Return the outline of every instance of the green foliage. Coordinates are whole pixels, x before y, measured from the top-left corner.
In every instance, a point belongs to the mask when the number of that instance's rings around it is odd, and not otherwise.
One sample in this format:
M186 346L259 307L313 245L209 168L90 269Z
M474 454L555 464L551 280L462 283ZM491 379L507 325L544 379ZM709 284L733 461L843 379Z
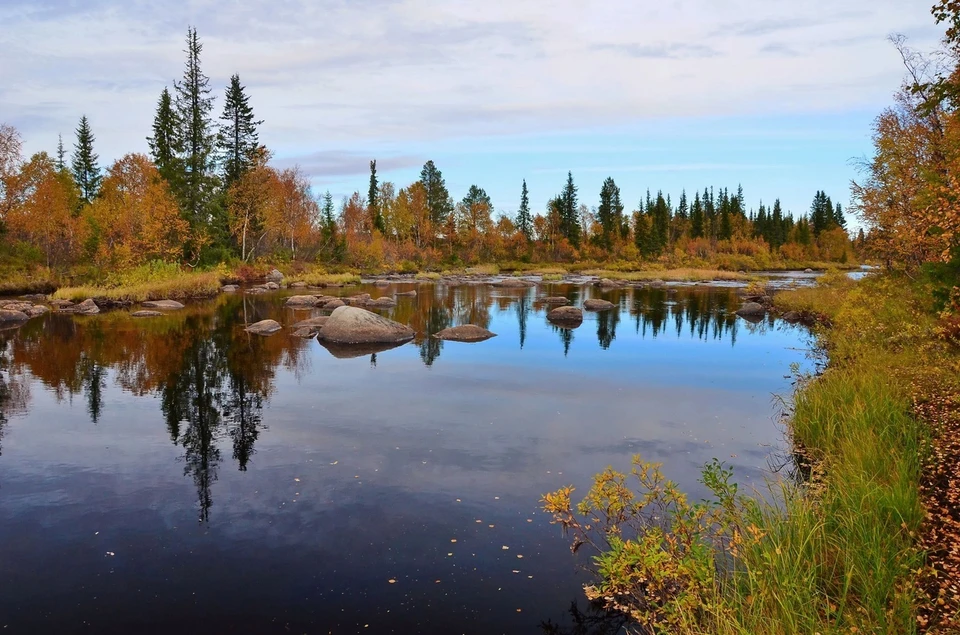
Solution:
M439 227L445 224L453 209L453 204L441 173L432 160L428 160L422 168L420 181L425 188L428 208L431 222Z
M176 190L180 186L182 179L181 152L182 154L181 124L178 119L169 90L165 87L158 101L157 109L152 126L153 136L147 138L152 160L163 178Z
M98 156L93 150L94 136L86 116L83 115L76 131L77 138L72 159L72 171L75 182L80 191L81 198L84 203L89 203L97 196L102 179L101 169L97 164Z
M249 103L249 98L237 74L233 74L226 90L223 111L220 118L223 122L218 135L218 149L223 171L223 188L227 189L252 167L260 150L257 127L262 124L262 120L255 120L253 110Z
M530 211L529 202L529 195L527 185L524 178L522 185L520 204L515 222L518 231L529 241L532 239L533 223L533 219Z

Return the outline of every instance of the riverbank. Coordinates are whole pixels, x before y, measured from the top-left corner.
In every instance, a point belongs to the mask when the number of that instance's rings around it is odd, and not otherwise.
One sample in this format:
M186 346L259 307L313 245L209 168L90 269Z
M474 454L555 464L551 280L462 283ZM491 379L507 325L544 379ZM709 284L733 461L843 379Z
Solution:
M795 480L782 480L765 502L737 494L724 472L713 467L704 471L704 481L716 494L714 502L691 505L669 485L650 478L654 467L636 461L636 494L622 488L628 477L609 471L601 475L579 509L571 503L569 490L545 496L545 508L581 542L593 542L600 549L599 583L587 593L631 614L640 624L686 633L956 633L957 588L957 474L960 465L956 431L956 406L960 392L960 356L933 312L932 293L922 284L887 275L856 282L843 275L827 276L818 287L783 292L775 296L776 310L818 315L817 344L830 362L817 377L800 377L790 416ZM636 541L596 534L598 518L606 518L612 502L624 513L616 518L618 531L641 527ZM666 502L669 510L655 526L644 519L644 506ZM687 549L676 548L692 535Z

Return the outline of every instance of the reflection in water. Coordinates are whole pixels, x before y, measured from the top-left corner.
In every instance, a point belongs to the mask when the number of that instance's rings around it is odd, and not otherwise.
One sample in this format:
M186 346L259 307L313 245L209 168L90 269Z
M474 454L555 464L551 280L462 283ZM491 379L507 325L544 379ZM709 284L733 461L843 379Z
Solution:
M623 613L607 610L599 603L588 603L585 611L580 608L578 601L573 600L567 612L569 617L569 625L556 623L549 619L539 624L542 635L617 635L623 632L630 633L639 632L636 624L631 624L629 620Z
M739 302L733 289L605 289L559 283L532 289L498 289L488 285L424 284L381 314L415 328L413 345L342 348L289 336L289 325L322 312L285 309L283 295L228 295L157 318L137 321L121 310L88 317L50 314L0 335L0 439L9 445L0 462L5 496L0 502L0 545L28 544L79 572L98 565L116 545L89 541L105 529L94 509L111 509L118 545L143 546L139 562L116 571L161 597L166 587L135 572L158 561L157 577L177 586L204 593L248 576L264 576L278 594L263 599L265 613L290 611L310 624L328 619L316 615L355 596L362 621L334 632L362 631L373 605L394 608L381 625L394 625L400 607L443 606L455 629L476 632L536 632L537 619L503 604L507 588L525 597L526 607L543 607L541 633L602 634L622 632L624 618L573 604L564 620L553 621L580 588L563 542L535 506L539 494L572 481L580 487L598 468L639 451L659 452L693 473L705 453L742 456L745 464L762 465L770 450L758 447L757 400L738 410L744 384L765 396L777 388L753 373L758 364L729 353L737 338L780 328L772 319L749 325L732 315ZM567 330L546 321L545 295L563 295L576 307L590 297L614 302L613 311L585 314L581 327ZM444 328L469 323L492 329L502 336L480 344L447 344L431 336ZM250 336L242 326L268 317L284 324L285 330L270 337ZM386 288L338 289L339 295L387 295ZM20 579L13 565L0 565L0 583ZM492 607L506 611L481 624L472 619ZM131 483L112 476L126 458ZM235 600L226 599L220 613L237 616ZM688 394L701 389L712 396L697 404ZM126 421L148 411L161 421ZM293 608L285 594L311 600ZM9 423L33 407L37 417ZM75 540L58 553L60 534ZM17 554L0 546L0 563ZM74 605L75 589L58 591ZM97 527L73 525L93 517ZM166 548L190 558L177 561ZM93 552L96 564L81 560Z

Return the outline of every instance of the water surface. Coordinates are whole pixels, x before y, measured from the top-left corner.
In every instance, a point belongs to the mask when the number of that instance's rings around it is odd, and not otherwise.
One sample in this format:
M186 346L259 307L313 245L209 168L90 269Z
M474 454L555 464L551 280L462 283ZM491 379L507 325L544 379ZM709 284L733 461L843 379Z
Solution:
M541 633L543 621L564 624L586 580L561 533L538 508L541 494L571 483L584 493L591 476L608 465L626 469L633 453L665 464L665 472L698 498L699 466L716 456L733 466L740 482L761 484L785 441L772 395L789 393L790 364L805 366L806 331L771 319L753 325L732 314L740 304L733 288L610 289L561 284L518 290L425 284L384 314L417 329L414 343L354 358L282 332L266 338L245 334L243 324L272 317L287 326L312 314L283 307L284 292L263 296L227 295L157 319L135 320L122 310L89 317L48 315L0 335L0 625L6 633L352 633L356 632ZM617 310L587 315L581 328L570 331L548 324L539 296L560 294L577 303L590 296L611 299ZM499 336L477 345L438 341L429 334L463 322L486 326ZM340 289L343 295L366 291L377 297L414 286Z

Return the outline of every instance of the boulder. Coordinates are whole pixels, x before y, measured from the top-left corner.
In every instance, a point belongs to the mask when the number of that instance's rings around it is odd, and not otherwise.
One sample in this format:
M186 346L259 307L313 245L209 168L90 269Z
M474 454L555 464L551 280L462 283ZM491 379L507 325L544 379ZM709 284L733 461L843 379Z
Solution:
M549 321L566 327L575 328L581 324L583 320L583 314L581 308L570 306L563 306L552 309L546 316Z
M395 294L396 296L415 297L417 296L417 291L415 290L408 290L410 291L398 292Z
M283 280L284 276L281 272L276 269L274 269L265 276L265 280L269 283L274 283L279 284Z
M291 336L305 339L314 338L317 334L319 329L316 327L301 327L292 332Z
M101 311L92 298L91 300L89 298L80 303L69 307L72 312L84 315L92 315L97 314Z
M137 318L158 317L164 315L162 312L153 310L140 310L130 314L132 317Z
M266 290L271 290L269 291L278 290L280 287L279 282L269 281L261 286Z
M782 320L792 323L800 322L802 318L801 313L794 311L788 311L782 315Z
M623 283L618 281L614 281L610 279L604 278L596 282L595 286L603 288L609 288L620 287Z
M397 303L393 298L385 296L374 299L369 300L365 303L367 307L378 308L386 308L395 307Z
M281 325L277 322L271 319L266 319L250 325L244 330L248 332L259 335L270 335L277 332L282 329Z
M329 320L329 316L318 316L296 322L291 328L295 329L310 328L318 329L325 325L325 323Z
M317 305L318 297L311 295L294 295L286 299L285 305L289 307L311 308Z
M74 305L74 302L64 299L55 299L50 302L51 306L57 309L62 309L70 307Z
M47 300L47 296L43 294L28 294L21 296L22 301L23 300L34 302L44 302Z
M463 342L477 342L486 340L496 336L496 334L484 328L474 325L468 324L445 329L433 335L434 338L445 340Z
M809 274L814 272L813 271L811 268L806 268L803 272Z
M142 303L142 306L149 309L174 310L184 309L184 305L179 302L167 299L165 300L147 301Z
M736 311L737 315L745 318L752 317L756 318L761 317L766 313L766 309L763 305L756 302L747 302L742 305L740 309Z
M25 322L29 319L28 315L21 311L5 309L6 308L0 308L0 324L6 325Z
M346 306L346 304L341 298L336 298L327 302L323 306L324 309L333 310L342 307Z
M540 300L546 304L557 305L562 305L569 304L569 300L565 297L556 296L554 297L545 297Z
M0 303L0 308L11 311L18 311L23 312L33 307L34 306L32 302L13 300L2 300Z
M259 295L263 294L267 292L266 288L262 286L255 286L247 289L246 292L248 294L255 295Z
M294 289L298 289L305 288L308 286L306 282L301 281L297 281L289 284L289 288Z
M228 284L230 285L225 285L221 287L221 291L224 292L235 292L239 289L238 285Z
M494 287L505 288L530 288L536 286L534 282L518 278L506 278L492 283Z
M330 342L342 344L390 343L402 343L414 338L415 332L410 327L388 319L367 310L355 307L341 306L334 310L329 319L318 334L319 339Z
M332 296L325 295L318 297L317 301L316 306L321 307L335 300L339 300L339 298Z
M23 311L29 318L37 317L44 314L50 310L45 306L39 305L35 305Z
M608 311L616 307L613 303L606 300L598 299L588 299L583 304L584 309L591 311Z
M375 283L375 286L380 287L385 287L390 285L390 281L382 279L378 279Z

